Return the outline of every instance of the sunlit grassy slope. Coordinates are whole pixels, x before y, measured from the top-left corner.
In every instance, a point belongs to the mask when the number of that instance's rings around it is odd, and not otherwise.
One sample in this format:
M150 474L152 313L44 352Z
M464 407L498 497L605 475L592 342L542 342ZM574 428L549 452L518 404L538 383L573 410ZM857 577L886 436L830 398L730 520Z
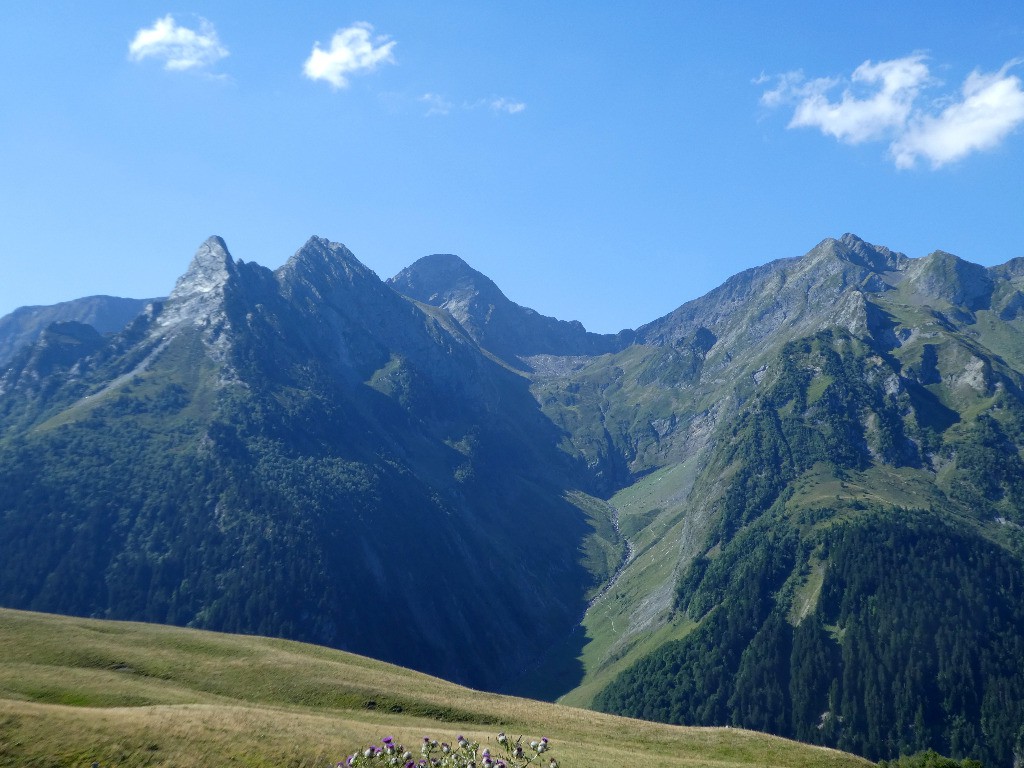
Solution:
M327 766L361 744L389 735L413 745L424 735L452 738L460 733L487 743L500 729L514 735L549 736L563 767L642 766L823 766L856 768L868 763L850 755L737 729L683 728L625 719L557 705L478 692L408 670L337 651L287 641L212 633L155 625L98 621L0 609L0 766L203 766Z

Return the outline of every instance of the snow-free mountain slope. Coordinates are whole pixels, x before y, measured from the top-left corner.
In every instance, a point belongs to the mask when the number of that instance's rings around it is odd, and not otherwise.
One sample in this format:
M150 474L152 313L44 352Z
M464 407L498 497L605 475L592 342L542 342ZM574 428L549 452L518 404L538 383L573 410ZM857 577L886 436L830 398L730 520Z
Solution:
M1024 425L1024 261L984 268L942 251L917 260L846 234L798 256L754 268L634 331L604 337L513 304L492 282L454 256L427 256L385 284L340 244L313 237L277 272L234 259L218 237L205 242L172 292L110 338L73 323L51 326L0 373L0 602L12 606L286 636L354 650L486 688L512 688L639 717L689 724L745 726L849 750L876 760L926 748L1007 768L1024 753Z

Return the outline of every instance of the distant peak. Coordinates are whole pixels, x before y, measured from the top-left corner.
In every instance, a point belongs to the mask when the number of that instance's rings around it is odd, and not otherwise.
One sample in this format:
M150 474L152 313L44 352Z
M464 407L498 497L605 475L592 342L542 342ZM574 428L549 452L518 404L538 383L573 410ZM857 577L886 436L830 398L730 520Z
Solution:
M461 258L453 254L433 254L421 258L387 281L394 289L405 295L417 300L439 305L444 302L437 300L457 294L475 293L487 295L490 300L507 301L497 285L485 275L474 269Z
M491 282L489 278L473 268L460 257L454 254L432 254L419 259L400 273L400 275L416 275L423 279L437 280L450 283L465 278L471 278L478 281ZM392 279L397 280L399 275Z
M439 253L425 256L414 262L413 267L437 269L446 269L476 272L460 256L453 254Z

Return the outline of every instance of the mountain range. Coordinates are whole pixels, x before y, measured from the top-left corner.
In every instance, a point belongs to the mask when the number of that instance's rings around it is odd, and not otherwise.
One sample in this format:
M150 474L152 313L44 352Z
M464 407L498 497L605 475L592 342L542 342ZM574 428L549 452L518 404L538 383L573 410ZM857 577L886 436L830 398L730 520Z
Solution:
M234 259L220 238L206 240L167 298L149 302L118 330L81 311L34 325L0 319L0 460L0 605L279 636L356 651L482 688L520 692L663 722L748 727L852 751L876 760L927 748L1008 767L1024 756L1024 291L1024 258L988 269L940 251L918 260L845 234L798 256L748 270L647 326L610 335L542 315L508 300L493 282L454 255L428 255L385 283L339 244L313 237L278 271Z

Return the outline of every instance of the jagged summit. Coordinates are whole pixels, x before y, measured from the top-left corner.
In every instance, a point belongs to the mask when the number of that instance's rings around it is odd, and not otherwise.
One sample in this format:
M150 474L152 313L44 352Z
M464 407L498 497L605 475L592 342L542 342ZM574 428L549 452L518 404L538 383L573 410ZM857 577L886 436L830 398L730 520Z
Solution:
M177 281L174 289L169 296L169 300L184 300L196 294L204 294L221 287L234 271L234 265L226 244L220 236L211 236L199 246L187 270Z
M323 298L323 292L336 290L340 287L361 281L380 282L378 276L361 262L345 245L317 236L312 236L286 263L274 273L284 294L290 296L303 291L310 293L309 299Z
M322 269L326 267L332 267L343 264L360 267L362 271L371 272L368 268L363 265L345 245L320 236L313 235L288 260L277 272L284 274L303 269Z
M237 268L223 239L218 236L210 236L197 250L187 271L178 279L157 320L158 327L165 329L189 322L203 324L221 307L225 287L237 272Z
M903 253L895 252L884 246L878 246L867 242L852 233L845 233L837 242L845 248L842 254L843 258L877 272L901 271L905 269L910 259Z

